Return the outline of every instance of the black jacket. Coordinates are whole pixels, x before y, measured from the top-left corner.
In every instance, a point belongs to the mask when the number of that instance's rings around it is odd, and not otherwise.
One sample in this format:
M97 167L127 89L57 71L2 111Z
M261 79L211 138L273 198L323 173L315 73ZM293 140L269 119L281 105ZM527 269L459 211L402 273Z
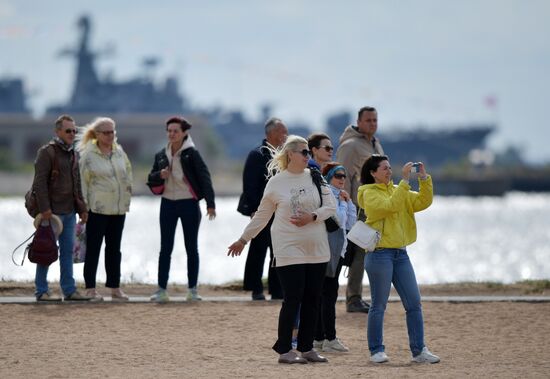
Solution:
M207 208L215 208L215 196L210 174L208 169L199 152L193 147L189 147L181 152L180 162L185 176L197 197L197 200L206 199ZM155 155L154 163L151 171L148 176L148 183L161 184L165 181L160 176L160 171L169 165L168 157L166 155L164 148Z
M245 163L243 174L243 192L240 197L237 210L244 215L249 216L257 210L263 195L267 182L267 165L272 157L266 140L264 139L262 144L251 151L250 152Z

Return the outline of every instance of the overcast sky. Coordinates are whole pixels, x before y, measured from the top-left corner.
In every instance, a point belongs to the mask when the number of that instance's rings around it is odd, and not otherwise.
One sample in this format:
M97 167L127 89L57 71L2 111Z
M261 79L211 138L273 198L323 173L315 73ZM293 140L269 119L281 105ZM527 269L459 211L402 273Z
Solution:
M409 128L423 123L433 128L496 121L499 129L490 139L490 146L499 149L511 144L519 146L532 162L550 161L549 132L546 117L550 93L550 1L475 0L453 1L434 0L404 1L307 1L289 0L267 1L127 1L123 0L65 1L0 0L0 76L23 77L32 96L31 106L38 114L49 104L68 100L74 75L74 61L56 56L59 50L76 45L78 34L76 19L85 12L93 17L92 48L112 51L97 64L101 74L123 79L143 74L141 63L144 57L159 56L162 61L155 74L159 80L170 74L178 77L183 90L194 105L202 107L220 106L244 109L250 118L259 118L259 106L270 101L275 107L274 113L286 120L307 122L315 129L322 129L326 115L341 110L355 111L362 105L373 105L379 109L379 130L390 131L397 126ZM494 99L493 106L488 106L486 99Z

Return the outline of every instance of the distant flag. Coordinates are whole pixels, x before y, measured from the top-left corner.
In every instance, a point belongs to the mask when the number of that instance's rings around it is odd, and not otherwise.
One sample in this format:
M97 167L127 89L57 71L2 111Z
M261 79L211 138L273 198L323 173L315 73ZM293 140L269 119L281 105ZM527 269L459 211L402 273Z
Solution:
M484 102L485 106L489 109L496 109L497 107L498 101L496 96L492 95L489 95L484 98Z

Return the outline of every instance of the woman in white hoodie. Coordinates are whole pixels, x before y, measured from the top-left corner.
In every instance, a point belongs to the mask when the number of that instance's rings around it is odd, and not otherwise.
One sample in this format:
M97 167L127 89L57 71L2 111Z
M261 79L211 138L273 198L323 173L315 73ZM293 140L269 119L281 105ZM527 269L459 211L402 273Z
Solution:
M128 297L120 288L121 239L125 221L125 215L129 210L132 187L132 170L130 162L126 154L116 140L115 123L111 118L98 118L91 123L82 128L78 138L77 147L80 154L80 169L82 192L88 209L89 215L86 226L86 257L84 265L84 277L86 285L86 295L97 301L102 301L104 297L96 291L96 276L100 251L105 238L105 266L107 278L106 287L111 288L112 301L127 301Z
M151 188L156 187L154 193L162 195L160 214L161 244L159 256L158 279L158 289L151 297L151 301L162 302L169 302L169 296L166 290L177 223L181 220L187 257L188 279L188 286L187 301L201 300L197 290L199 267L198 234L201 217L199 202L203 197L206 201L207 211L210 220L214 219L216 215L214 199L214 192L209 171L200 154L196 148L189 134L192 125L182 117L174 116L166 121L166 129L168 140L168 145L156 154L153 167L148 177L148 184Z

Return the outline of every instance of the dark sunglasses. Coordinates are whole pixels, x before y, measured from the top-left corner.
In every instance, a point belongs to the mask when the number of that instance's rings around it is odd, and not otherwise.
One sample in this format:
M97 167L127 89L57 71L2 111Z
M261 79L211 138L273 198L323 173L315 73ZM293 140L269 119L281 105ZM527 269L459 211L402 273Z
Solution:
M65 129L64 132L66 134L76 134L77 130L76 132L76 129L68 128L70 129Z
M325 145L323 146L319 146L319 149L324 148L326 152L330 152L334 150L335 149L331 146Z
M310 151L306 149L304 149L300 151L296 151L294 152L299 153L305 157L311 156L310 155Z
M346 178L346 174L341 174L337 173L333 175L334 178L339 179L344 179Z
M115 131L98 131L98 133L100 133L104 135L111 135L115 134Z

